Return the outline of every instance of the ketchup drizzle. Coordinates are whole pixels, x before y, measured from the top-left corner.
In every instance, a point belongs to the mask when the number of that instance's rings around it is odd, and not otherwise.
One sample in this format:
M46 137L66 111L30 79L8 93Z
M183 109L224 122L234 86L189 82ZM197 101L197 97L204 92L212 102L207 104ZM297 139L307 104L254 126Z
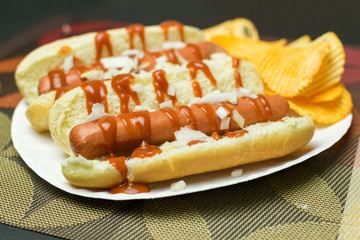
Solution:
M165 50L165 54L168 60L168 62L170 62L174 64L180 64L180 63L175 53L175 50L173 49L167 49L169 50Z
M107 94L108 92L106 87L103 81L99 80L95 80L93 81L87 81L83 83L80 85L81 87L85 93L86 97L86 105L88 113L89 115L92 111L92 107L94 103L99 103L103 104L105 108L105 112L108 112L107 98Z
M239 130L237 131L227 132L225 136L231 138L238 138L243 136L249 132L246 130Z
M114 152L114 148L116 141L117 122L115 116L109 115L110 116L105 116L99 119L97 122L101 130L107 146L108 146L108 149L110 157L114 157L115 156Z
M214 109L213 108L210 104L203 103L201 104L196 104L192 105L195 106L199 108L206 116L207 120L209 121L210 127L210 128L212 132L217 131L217 123L216 118L217 116Z
M130 97L132 98L136 105L140 105L140 101L138 96L136 92L132 90L130 84L135 78L133 75L129 74L119 74L112 79L111 83L112 87L117 94L120 100L120 109L121 113L125 113L129 112L129 101Z
M168 31L170 27L176 27L180 35L181 41L185 42L184 41L184 26L180 22L173 20L168 20L166 21L162 21L164 22L160 23L160 27L163 29L164 33L165 40L168 41Z
M266 121L267 121L271 120L272 116L272 111L269 103L265 97L264 95L260 94L259 93L258 97L265 111Z
M164 113L166 117L170 120L171 124L172 124L173 132L178 131L180 129L180 125L179 118L177 114L174 109L166 107L167 108L161 108L160 111Z
M62 69L56 69L48 72L48 75L50 83L50 90L53 90L67 86L66 75L64 70Z
M215 79L210 71L209 67L204 63L200 61L194 61L187 64L187 67L190 71L190 75L192 79L195 79L197 75L198 70L201 70L210 81L212 84L212 85L216 86L217 84L217 83L216 79Z
M196 60L196 61L200 61L204 59L203 58L201 52L199 48L196 44L191 43L187 43L186 45L187 49L189 49L193 54Z
M121 114L117 116L123 124L125 126L129 139L134 139L143 141L144 140L148 139L150 135L150 116L148 111L136 111L136 112Z
M168 89L169 85L165 76L165 71L163 70L157 70L152 73L153 80L153 84L156 96L158 102L161 103L165 101L164 95L166 94L170 99L172 101L173 105L175 104L177 100L176 95L172 96L168 94Z
M190 129L196 130L196 119L190 107L185 105L183 106L178 106L177 108L181 114L185 115L187 120L186 121L186 125L188 125L192 128Z
M102 32L98 32L96 36L95 37L96 56L96 60L99 61L102 55L103 46L105 46L110 56L113 56L112 46L110 42L110 36L107 32L103 31Z
M142 44L142 48L144 52L146 51L145 40L144 30L144 26L141 24L132 24L126 27L126 28L129 35L129 47L130 49L134 49L134 37L136 33L138 35L140 39Z
M140 146L133 151L131 155L131 158L145 158L154 156L158 154L162 153L162 150L156 146L154 145L149 145L147 142L143 141Z
M202 95L202 90L198 81L194 80L191 83L191 84L193 91L195 97L197 97L201 98L203 94Z
M232 60L232 66L235 70L234 71L234 76L236 83L236 88L238 88L243 87L242 80L242 78L240 74L237 69L239 67L240 59L238 58L233 57Z

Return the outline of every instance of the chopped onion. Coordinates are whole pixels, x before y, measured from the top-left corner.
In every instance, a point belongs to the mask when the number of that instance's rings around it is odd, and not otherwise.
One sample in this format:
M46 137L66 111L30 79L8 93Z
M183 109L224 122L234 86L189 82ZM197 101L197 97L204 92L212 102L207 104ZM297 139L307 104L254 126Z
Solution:
M179 54L178 51L175 50L174 52L176 56L176 57L181 64L186 64L189 62Z
M229 129L230 119L230 117L225 117L227 118L222 119L220 125L220 130L225 130Z
M127 56L119 56L117 57L109 57L100 59L100 61L106 69L115 68L123 68L127 66L132 66L133 64L133 63L132 59Z
M211 92L205 96L201 98L199 102L202 103L206 103L213 104L221 102L229 102L233 104L237 104L237 99L236 92L224 93L222 93L218 90L216 90Z
M138 93L144 91L144 87L141 83L137 83L132 86L131 87L131 88L133 91Z
M213 139L205 134L203 132L191 129L187 127L184 127L174 133L177 142L178 141L184 141L185 143L185 144L193 140L212 141Z
M184 180L180 180L180 181L172 183L170 189L171 187L171 191L176 192L183 190L186 188L186 182Z
M100 70L96 69L95 69L82 73L80 77L82 78L86 78L86 79L91 81L96 80L103 80L104 72Z
M92 111L90 115L86 118L84 122L89 122L94 121L102 117L111 114L106 113L105 111L105 107L104 105L99 103L94 103L92 107Z
M148 107L143 105L136 105L134 109L134 111L151 111L153 110Z
M177 41L171 42L167 41L162 44L162 48L165 50L172 49L179 49L187 47L185 46L187 45L183 42Z
M135 56L137 58L142 59L144 56L145 55L144 52L136 49L130 49L128 50L124 50L126 51L122 52L122 55L131 56Z
M62 67L64 70L67 75L71 69L72 69L74 65L73 60L73 55L69 55L71 56L66 57L62 66Z
M139 69L143 69L147 68L150 64L149 62L146 62L144 63L139 66Z
M232 115L233 119L238 125L240 129L244 128L245 119L244 121L244 119L237 110L233 110Z
M245 88L240 87L237 92L237 97L249 97L254 99L258 98L258 96L254 94L251 94L250 90Z
M234 169L231 173L231 177L235 178L240 177L241 177L243 173L243 169Z
M160 108L170 107L171 109L173 106L172 102L173 101L170 100L160 103Z
M196 98L191 98L189 104L190 105L197 103L199 103L200 99L199 97L194 97Z
M175 92L176 90L175 86L170 84L168 87L167 92L168 95L171 96L175 96Z
M220 106L216 111L216 113L221 120L222 120L228 116L229 115L229 111L222 106Z
M121 72L121 71L117 69L113 68L111 68L103 74L103 79L111 79L115 76L122 73Z

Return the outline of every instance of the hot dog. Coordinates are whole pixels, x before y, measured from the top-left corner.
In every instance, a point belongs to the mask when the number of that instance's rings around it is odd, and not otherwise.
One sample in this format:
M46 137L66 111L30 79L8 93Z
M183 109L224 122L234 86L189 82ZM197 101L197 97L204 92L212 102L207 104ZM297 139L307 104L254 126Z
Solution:
M239 84L254 94L264 94L264 89L260 77L255 67L250 63L243 60L236 63L233 58L224 54L216 54L209 60L197 61L182 65L165 64L163 69L151 72L147 72L136 74L115 76L112 80L100 82L94 81L84 82L81 86L69 91L56 101L51 110L49 116L49 129L55 143L67 153L71 153L69 138L69 134L72 127L84 121L92 111L92 103L103 103L107 112L113 115L134 111L136 105L146 106L151 109L155 110L160 108L160 104L171 101L170 106L188 105L196 97L205 96L216 89L222 92L234 92L239 89ZM102 97L89 94L100 91L104 93ZM135 92L137 86L142 85L142 90ZM240 81L236 77L237 73L241 76ZM121 80L122 76L125 80Z
M240 129L239 125L232 119L226 129L221 129L221 119L216 115L216 111L221 107L226 110L229 114L236 110L244 119L244 126L266 121L275 121L284 117L288 114L289 108L287 101L283 98L277 95L269 96L260 95L255 99L247 97L239 98L237 104L224 103L211 105L206 103L200 104L194 104L189 107L185 106L180 106L173 109L169 108L163 108L155 112L142 111L120 115L116 117L112 116L105 116L100 121L83 123L76 126L70 131L70 144L75 155L81 155L86 158L92 159L106 155L131 151L136 147L144 140L153 145L158 145L168 141L174 141L174 131L186 126L189 126L210 136L215 131L220 134L224 134L226 130L232 131ZM114 132L110 133L116 136L113 143L106 142L108 139L102 128L103 124L111 125Z
M92 70L98 70L105 76L108 70L99 62L86 66L76 60L73 68L66 74L64 70L60 68L51 71L46 75L41 78L38 85L38 89L40 96L33 101L29 106L26 112L26 116L35 130L41 132L49 130L48 121L48 113L56 100L68 91L82 84L83 82L88 80L82 75ZM180 45L178 49L172 49L172 48L160 51L149 52L145 52L144 57L138 59L138 66L145 66L140 69L138 68L130 69L129 72L148 71L153 70L156 65L156 61L163 56L167 57L167 62L174 64L180 64L189 61L198 61L210 58L211 54L218 52L225 52L222 48L209 42L187 43L176 42L175 45Z
M190 144L189 140L178 139L172 142L166 142L158 147L143 145L132 152L143 151L143 149L151 154L132 154L127 157L122 156L106 158L102 157L89 160L81 156L72 155L62 162L62 173L71 184L82 187L95 188L103 188L116 187L114 192L118 192L116 186L120 184L122 188L129 185L125 183L149 183L217 170L229 168L245 164L267 160L287 155L305 146L312 138L314 131L314 123L310 117L285 117L279 121L253 124L243 129L240 134L228 135L216 139L209 137L205 138L201 137L201 142L197 136L191 141L197 141L197 144ZM186 131L182 136L190 134ZM156 152L151 147L158 148Z
M205 39L201 30L197 28L189 26L184 26L180 23L173 21L166 21L158 25L145 27L139 24L134 24L124 28L115 29L97 33L89 33L60 40L47 44L36 49L25 57L16 70L15 77L18 88L28 103L31 103L35 98L39 96L38 89L39 80L49 72L64 64L65 59L72 54L78 62L79 61L86 66L90 65L104 57L111 56L118 56L125 51L129 49L136 49L142 51L151 51L161 49L163 43L169 41L180 41L188 43L194 43L206 40Z

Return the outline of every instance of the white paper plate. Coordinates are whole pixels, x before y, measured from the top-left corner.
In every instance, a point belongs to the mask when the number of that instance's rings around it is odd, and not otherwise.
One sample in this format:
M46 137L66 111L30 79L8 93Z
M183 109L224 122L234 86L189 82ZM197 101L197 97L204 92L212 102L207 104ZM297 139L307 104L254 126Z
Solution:
M196 192L217 188L251 180L279 171L304 161L327 149L339 140L347 131L351 125L352 115L350 114L343 120L332 125L317 125L314 137L308 145L302 149L288 156L263 162L237 167L243 169L243 173L241 177L235 178L230 177L233 169L229 169L181 178L187 183L186 189L178 192L174 192L170 190L170 184L179 180L166 181L158 183L150 184L151 192L133 195L123 194L111 194L106 191L97 191L86 189L77 188L68 183L61 173L61 161L67 157L54 143L51 138L49 133L43 134L38 134L31 126L26 118L25 113L27 105L23 99L16 108L13 117L11 130L13 142L15 147L23 159L30 168L42 178L51 184L69 193L85 197L115 200L148 199L166 197Z

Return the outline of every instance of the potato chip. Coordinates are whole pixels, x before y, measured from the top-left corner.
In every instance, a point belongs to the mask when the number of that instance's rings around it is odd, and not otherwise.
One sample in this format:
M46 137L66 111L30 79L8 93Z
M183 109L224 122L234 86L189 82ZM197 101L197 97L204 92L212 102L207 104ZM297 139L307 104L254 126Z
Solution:
M332 32L328 32L313 41L313 45L321 42L325 42L329 44L329 53L324 59L318 72L314 78L314 83L304 89L301 95L308 96L312 96L330 87L340 83L342 74L343 74L345 62L345 55L342 43L336 35L336 34Z
M237 37L254 39L258 40L259 38L258 32L256 28L253 23L249 20L245 18L235 18L237 19L229 20L209 28L203 30L203 32L205 36L208 40L215 36L222 35L234 36Z
M344 90L344 86L340 83L336 84L336 85L324 90L321 92L311 97L298 97L300 100L300 98L310 103L315 103L326 102L331 101L335 99L341 95L343 90Z
M274 42L265 42L265 41L249 39L223 35L224 36L216 36L210 39L211 41L221 46L232 56L249 61L256 65L261 63L261 59L270 51L275 47L285 45L286 40L281 40Z
M261 74L263 80L272 91L280 95L287 97L294 97L299 95L303 89L309 86L314 80L314 76L319 70L324 58L328 53L329 49L329 45L323 41L319 43L310 45L308 47L300 48L296 48L280 46L274 47L258 60L256 64Z
M299 38L295 40L288 44L288 46L293 47L305 47L309 45L310 43L311 45L311 39L309 35L304 35Z
M344 88L340 96L335 99L331 101L318 103L314 103L306 102L301 99L294 98L292 99L288 99L290 108L294 110L299 114L303 116L308 115L315 121L321 123L326 123L330 124L334 123L343 119L351 112L352 106L352 102L350 93Z

